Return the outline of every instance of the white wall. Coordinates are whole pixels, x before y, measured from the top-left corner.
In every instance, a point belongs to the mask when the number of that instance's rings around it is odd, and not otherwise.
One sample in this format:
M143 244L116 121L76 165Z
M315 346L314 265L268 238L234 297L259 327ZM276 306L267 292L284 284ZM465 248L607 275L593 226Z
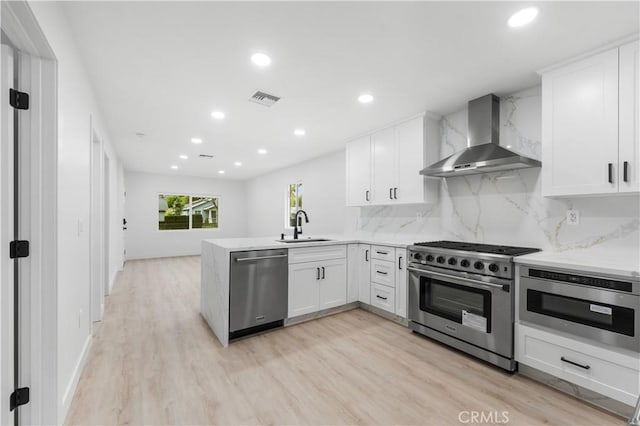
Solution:
M58 217L58 381L58 420L62 423L72 399L83 362L91 341L90 294L90 172L91 123L105 141L106 151L110 158L111 186L114 190L118 187L118 172L121 168L118 159L109 142L109 136L90 83L72 37L68 30L67 20L59 4L52 2L29 2L30 6L56 56L58 63ZM117 255L117 251L122 252L121 228L112 225L110 239L114 254L110 267L112 276L122 263L122 257ZM117 199L112 201L114 209L118 209ZM121 216L121 212L113 211L114 218Z
M201 253L201 243L202 239L241 237L246 236L246 215L247 207L245 193L245 185L242 181L222 180L203 178L153 174L126 171L125 175L126 189L125 208L127 223L125 234L127 259L196 255ZM219 229L158 231L158 195L162 193L166 194L209 195L220 197Z
M303 225L304 235L333 234L342 234L344 230L345 200L345 155L343 150L258 177L247 181L248 236L272 236L278 238L283 231L292 235L293 229L285 229L286 205L287 188L289 184L302 182L304 187L302 208L308 213L310 223Z

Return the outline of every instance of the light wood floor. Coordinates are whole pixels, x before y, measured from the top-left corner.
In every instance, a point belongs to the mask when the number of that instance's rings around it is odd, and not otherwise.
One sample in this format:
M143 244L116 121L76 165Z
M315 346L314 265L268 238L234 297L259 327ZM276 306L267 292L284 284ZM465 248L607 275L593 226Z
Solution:
M359 309L238 341L226 349L222 348L199 315L200 262L198 256L128 262L107 302L104 319L97 329L90 354L67 418L69 424L376 424L460 424L458 417L460 411L508 412L509 425L555 424L560 425L623 425L624 421L523 377L509 374L410 332L406 328Z

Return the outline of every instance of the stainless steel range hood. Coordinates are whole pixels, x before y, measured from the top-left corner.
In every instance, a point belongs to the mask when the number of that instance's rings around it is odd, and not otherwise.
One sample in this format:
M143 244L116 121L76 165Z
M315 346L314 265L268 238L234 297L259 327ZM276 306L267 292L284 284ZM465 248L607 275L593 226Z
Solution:
M499 121L500 109L500 102L497 96L490 94L468 102L468 147L421 170L420 174L428 176L447 177L507 170L541 166L541 161L522 156L499 145L499 135L500 125Z

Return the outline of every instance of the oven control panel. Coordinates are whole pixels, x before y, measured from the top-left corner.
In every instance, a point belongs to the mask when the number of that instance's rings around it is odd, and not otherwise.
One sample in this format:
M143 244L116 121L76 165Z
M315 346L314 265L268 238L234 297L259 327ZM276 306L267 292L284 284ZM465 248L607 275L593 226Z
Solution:
M477 253L461 254L446 253L444 249L443 251L421 249L417 250L410 249L409 254L409 259L415 266L422 265L467 272L477 274L500 277L509 279L513 278L513 264L510 258L506 259L495 258L488 256L482 256Z

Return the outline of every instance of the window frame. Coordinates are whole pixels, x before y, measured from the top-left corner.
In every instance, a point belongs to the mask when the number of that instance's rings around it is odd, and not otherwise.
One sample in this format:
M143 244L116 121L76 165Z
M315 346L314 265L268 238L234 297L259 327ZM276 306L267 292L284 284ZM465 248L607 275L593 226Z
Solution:
M298 205L298 187L302 185L304 195L304 183L300 180L296 180L295 182L287 184L285 190L285 195L284 199L285 203L284 228L287 230L292 230L296 227L290 225L290 185L296 185L296 212L302 209L302 206Z
M164 230L160 229L160 221L156 220L156 232L164 233L167 232L182 232L203 231L207 232L220 230L221 226L220 219L221 218L220 211L220 201L222 197L218 195L205 194L199 193L191 193L176 191L160 191L156 193L156 209L158 206L159 198L161 195L166 197L170 195L183 196L188 196L189 198L190 214L188 215L189 219L189 229L166 229ZM218 205L217 221L219 225L215 228L192 228L193 212L192 201L194 197L209 198L213 198L217 199ZM156 219L158 213L160 211L156 211Z

